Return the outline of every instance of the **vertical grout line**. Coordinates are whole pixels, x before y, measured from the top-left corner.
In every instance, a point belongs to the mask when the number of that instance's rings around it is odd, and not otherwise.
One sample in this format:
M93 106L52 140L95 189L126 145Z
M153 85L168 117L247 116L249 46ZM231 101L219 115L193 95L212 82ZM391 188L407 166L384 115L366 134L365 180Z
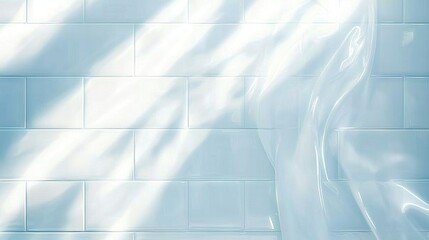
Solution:
M242 76L243 88L243 104L242 117L243 121L242 126L243 128L247 128L246 121L247 123L247 116L246 111L248 107L247 106L248 102L247 99L247 95L246 88L247 84L246 77L244 76Z
M245 12L246 7L245 0L241 0L242 6L242 14L241 21L242 23L246 23L245 14L246 10Z
M133 76L137 75L136 74L136 39L135 28L135 24L133 24Z
M24 128L27 128L27 77L25 77L24 84Z
M84 181L82 182L83 186L83 200L82 198L83 202L83 231L86 231L86 182Z
M190 21L190 2L189 4L190 0L187 0L187 22L189 25Z
M24 18L26 18L25 22L28 23L28 0L26 0L25 3L25 13L26 17Z
M406 91L406 85L405 80L406 82L405 76L405 74L402 78L403 84L402 83L403 87L402 91L403 93L403 110L402 108L403 112L403 120L402 118L403 122L402 126L405 130L406 126L406 108L405 110L406 102L406 97L405 99Z
M188 180L187 182L187 229L189 232L190 228L190 184Z
M81 80L82 82L82 129L86 128L85 127L85 99L86 101L85 96L85 79L83 76Z
M28 213L27 207L28 203L27 205L28 200L27 202L28 195L27 192L28 187L27 186L27 181L25 181L25 190L24 195L25 193L24 200L24 218L25 224L24 228L27 233L28 229L28 215L27 211Z
M246 231L246 185L247 181L243 181L243 230Z
M190 80L188 76L185 81L186 89L185 88L186 96L186 102L185 100L186 106L186 115L187 127L189 130L190 126L190 122L189 118L190 120L189 109L189 80Z
M340 176L340 167L341 169L340 160L340 134L341 132L337 130L336 129L337 139L337 168L336 179L341 179Z
M135 129L133 129L133 159L132 174L132 178L134 182L135 178L135 170L136 172L135 165L135 155L136 143L135 138L136 140L135 135Z
M85 21L85 8L86 0L81 0L82 2L82 23L85 23L86 19Z

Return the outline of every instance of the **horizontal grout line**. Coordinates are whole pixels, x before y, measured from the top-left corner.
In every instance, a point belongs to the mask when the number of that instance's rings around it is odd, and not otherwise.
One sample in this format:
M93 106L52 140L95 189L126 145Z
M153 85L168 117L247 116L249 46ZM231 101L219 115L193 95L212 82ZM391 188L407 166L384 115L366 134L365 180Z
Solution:
M413 131L429 131L429 128L356 128L350 127L352 128L343 128L333 129L338 132L357 131L375 132L379 131L381 132L386 131L399 132L404 131L402 132Z
M274 179L238 179L240 178L234 179L216 179L212 178L190 179L151 179L153 180L145 179L131 179L133 178L127 179L21 179L15 178L17 179L0 179L0 183L11 182L15 183L16 182L114 182L118 183L133 182L272 182L276 180Z
M167 233L247 233L251 234L264 233L281 233L277 230L261 230L243 229L235 230L223 229L201 230L197 229L193 230L193 229L182 228L180 229L145 229L134 231L136 230L130 230L126 231L122 230L113 231L103 230L97 230L75 231L65 231L43 230L13 231L4 231L0 232L0 235L5 234L64 234L98 234L103 233L107 234L112 233L160 233L160 234Z
M196 131L200 130L227 131L243 130L246 131L269 130L278 130L281 128L184 128L128 128L73 128L34 128L16 127L18 128L12 127L0 127L0 131L104 131L102 130L109 131L109 130L116 131L139 131L164 130L168 131L169 130L174 131L183 130L190 131L194 130ZM292 127L288 128L284 128L283 130L290 130L297 129L297 127Z

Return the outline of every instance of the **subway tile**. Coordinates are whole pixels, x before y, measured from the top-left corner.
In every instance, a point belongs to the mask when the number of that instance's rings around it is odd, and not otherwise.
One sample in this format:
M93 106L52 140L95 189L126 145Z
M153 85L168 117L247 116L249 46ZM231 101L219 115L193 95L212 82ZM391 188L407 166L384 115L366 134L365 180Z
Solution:
M274 175L273 169L261 143L257 131L247 130L144 130L140 131L136 131L136 149L135 162L136 168L135 177L138 179L156 179L160 180L171 179L273 179Z
M25 23L26 21L26 0L4 0L0 1L0 23Z
M239 128L244 126L244 82L243 78L190 78L189 83L189 124L191 128Z
M378 4L377 8L378 12L377 15L379 23L380 22L402 22L403 20L403 0L378 0Z
M376 240L375 236L370 232L335 232L337 233L333 233L331 237L332 240Z
M404 0L404 21L407 22L429 23L429 2L425 0Z
M187 123L186 108L186 78L87 78L85 84L85 127L90 128L176 128L185 127Z
M429 128L429 106L428 108L429 100L429 78L406 78L405 81L405 127L412 128Z
M429 177L427 169L428 165L427 158L429 146L429 131L409 130L351 130L349 131L345 130L340 132L339 158L340 166L340 177L352 180L366 180L370 179L375 180L404 179L425 179Z
M83 112L82 103L83 96L82 79L80 78L28 78L27 81L27 127L32 128L78 128L82 127Z
M264 39L271 34L272 26L266 25L246 25L230 24L226 25L200 24L151 24L151 25L136 26L136 75L141 76L190 76L233 76L256 73L259 71L260 52L263 48Z
M377 44L375 50L375 56L374 61L373 74L383 75L420 75L429 74L429 48L427 48L427 42L429 42L429 25L403 24L396 24L392 25L381 25L378 27L377 40Z
M2 181L0 184L0 197L1 201L0 208L0 231L24 231L25 229L25 182L6 182Z
M33 23L78 23L83 22L83 0L58 0L54 1L48 0L28 0L28 10L27 8L28 16L28 22Z
M276 191L275 187L274 182L270 181L250 181L245 183L245 224L246 230L280 230L279 225L278 212L277 208L276 195Z
M0 78L0 127L25 127L25 78Z
M10 75L51 76L78 75L103 76L132 75L133 71L133 26L129 25L96 25L90 24L86 25L76 24L63 25L53 24L16 24L14 25L0 25L0 52L2 52L2 57L0 60L0 75Z
M27 185L27 229L31 231L81 231L84 229L83 222L84 213L83 184L82 182L29 182Z
M373 128L402 128L404 123L404 83L402 77L375 77L371 78L361 86L358 86L355 91L351 91L341 104L337 111L338 120L333 121L336 128L346 127Z
M196 240L200 239L209 240L217 240L221 239L226 240L280 240L282 235L278 232L169 232L165 233L141 232L136 234L135 240L169 240L173 239L180 240Z
M99 179L129 179L132 177L133 155L133 134L129 131L84 131L39 130L35 131L0 131L0 178L5 179L54 180Z
M86 185L86 225L88 230L93 231L138 231L146 229L187 229L188 223L188 186L186 182L160 182L87 182Z
M85 21L88 22L177 22L187 22L187 0L159 0L155 1L151 0L105 0L101 1L97 0L85 0Z
M0 240L57 240L61 239L74 240L133 240L133 233L95 233L91 232L81 233L75 233L71 232L63 233L56 233L52 232L36 233L0 233Z
M277 84L269 85L270 80L262 77L246 77L245 81L246 107L245 115L246 119L245 123L247 128L291 128L298 127L300 119L305 110L311 94L311 88L309 88L313 78L307 77L286 77L288 79Z
M239 230L244 229L244 182L234 182L230 181L226 182L207 182L195 181L189 183L189 228L194 230L199 229L234 229Z
M213 0L208 2L203 0L189 0L189 21L192 23L240 23L243 19L243 0Z

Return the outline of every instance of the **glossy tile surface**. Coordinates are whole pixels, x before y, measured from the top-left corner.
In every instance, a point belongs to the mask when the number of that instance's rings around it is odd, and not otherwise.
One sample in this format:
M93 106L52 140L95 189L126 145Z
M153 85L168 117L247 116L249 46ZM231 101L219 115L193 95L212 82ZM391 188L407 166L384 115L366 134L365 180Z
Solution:
M0 127L25 127L25 78L0 78L0 111L2 112L2 116L0 119Z

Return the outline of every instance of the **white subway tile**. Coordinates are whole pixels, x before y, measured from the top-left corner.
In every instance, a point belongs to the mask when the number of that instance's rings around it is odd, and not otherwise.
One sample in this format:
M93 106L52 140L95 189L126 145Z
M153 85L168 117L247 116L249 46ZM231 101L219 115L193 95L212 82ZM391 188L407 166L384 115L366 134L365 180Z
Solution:
M407 22L414 22L429 23L429 2L426 0L404 0L404 21Z
M25 127L25 78L0 78L0 127Z
M136 131L136 169L135 176L139 179L241 179L273 179L274 175L273 169L261 143L257 131L247 130L144 130L140 131Z
M101 1L97 0L85 0L85 21L88 22L177 22L187 22L187 0L155 0L157 1L149 0L105 0Z
M61 239L74 240L127 240L133 240L133 233L96 233L92 232L80 233L69 232L65 233L57 233L51 232L37 233L33 232L31 233L0 233L0 240L57 240Z
M237 128L244 127L244 82L243 78L190 78L189 83L189 124L191 128Z
M405 127L412 128L429 128L429 110L428 106L429 102L429 78L406 78L405 81Z
M31 231L82 231L84 228L83 223L84 213L83 182L29 182L27 185L27 228Z
M244 182L234 182L230 181L226 182L205 182L195 181L189 183L189 229L234 229L239 230L244 229Z
M195 76L233 76L256 73L259 71L260 54L263 48L264 39L272 33L272 26L268 25L241 25L233 24L223 25L201 24L151 24L151 25L136 26L136 75L143 76L154 76L158 75L165 76L186 76L190 75Z
M83 22L83 0L54 0L56 1L48 0L28 0L28 10L27 8L28 16L28 22L33 23L76 23Z
M133 72L133 26L129 25L85 25L77 24L73 25L53 24L16 24L12 25L0 25L0 51L2 54L0 61L0 75L9 75L54 76L87 75L107 75L111 76L124 75L131 75Z
M26 21L26 0L3 0L1 1L0 2L0 22L7 23L25 23Z
M186 108L186 78L87 78L85 85L85 127L92 128L176 128L185 127L187 123Z
M82 78L28 78L27 81L27 127L32 128L78 128L82 127L83 111L82 103L83 95Z
M340 147L339 151L340 171L340 177L355 180L362 180L375 179L379 180L400 179L425 179L429 177L428 169L429 165L427 160L429 145L429 131L407 130L351 130L349 131L345 130L340 132ZM348 169L352 169L352 172L344 171L343 165Z
M375 55L373 72L374 74L401 75L414 75L429 74L429 48L426 47L429 40L429 25L403 24L395 24L393 25L380 25L378 28L377 41L377 45L375 49Z
M158 182L86 182L86 213L86 222L88 230L121 231L138 231L146 229L187 229L188 223L188 186L186 182Z
M282 235L278 232L169 232L159 233L149 232L141 233L136 233L136 240L173 240L171 239L180 240L195 240L199 239L210 240L220 240L218 239L227 240L280 240Z
M189 21L192 23L238 23L242 21L244 16L243 15L244 10L243 1L245 0L213 0L209 1L201 0L189 0Z
M280 230L276 198L276 191L275 187L274 182L270 181L250 181L245 183L245 224L246 230Z
M1 201L0 206L0 231L24 231L25 229L25 182L0 182L0 197Z
M0 178L5 179L38 179L42 180L51 179L128 179L132 178L133 154L133 136L132 132L126 131L67 131L54 130L50 131L0 131Z

